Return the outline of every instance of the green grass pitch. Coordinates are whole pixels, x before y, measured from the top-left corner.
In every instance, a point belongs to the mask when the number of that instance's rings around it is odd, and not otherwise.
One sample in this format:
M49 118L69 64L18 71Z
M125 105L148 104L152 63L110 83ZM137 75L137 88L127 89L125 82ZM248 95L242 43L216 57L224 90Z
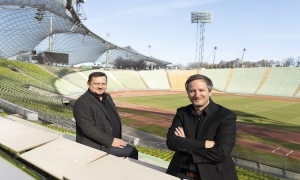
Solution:
M239 122L255 124L255 125L264 126L275 129L300 133L300 102L296 102L284 100L277 100L267 99L256 97L239 96L219 94L212 94L212 100L216 103L222 105L232 110L236 113L238 117L237 121ZM188 105L190 102L187 97L187 95L183 93L184 94L168 95L147 96L131 97L115 98L115 100L125 102L136 104L163 109L175 111L179 107Z

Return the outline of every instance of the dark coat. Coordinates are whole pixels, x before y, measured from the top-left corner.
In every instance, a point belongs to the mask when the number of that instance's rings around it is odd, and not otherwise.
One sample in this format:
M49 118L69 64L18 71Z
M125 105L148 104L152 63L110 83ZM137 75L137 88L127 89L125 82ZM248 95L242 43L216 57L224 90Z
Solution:
M113 135L113 131L105 105L101 102L92 94L87 90L83 95L76 100L73 110L74 117L76 122L76 142L86 145L93 148L107 152L109 152L109 148L111 147L114 137ZM111 97L108 93L105 93L107 100L111 105L114 109L116 113L119 120L121 120L114 103Z
M195 127L191 121L193 121L194 116L191 112L192 104L178 109L171 126L169 129L167 137L167 145L169 149L175 151L175 153L171 161L167 170L167 173L176 177L187 158L191 154L194 163L197 163L198 170L202 179L205 180L238 180L235 169L235 165L230 155L235 144L236 138L236 114L233 112L215 103L210 100L209 112L204 119L202 124L198 131L197 138L193 137L191 132L195 131ZM174 134L176 127L183 127L186 138L179 137ZM213 148L205 149L205 140L210 140L215 141L215 145Z

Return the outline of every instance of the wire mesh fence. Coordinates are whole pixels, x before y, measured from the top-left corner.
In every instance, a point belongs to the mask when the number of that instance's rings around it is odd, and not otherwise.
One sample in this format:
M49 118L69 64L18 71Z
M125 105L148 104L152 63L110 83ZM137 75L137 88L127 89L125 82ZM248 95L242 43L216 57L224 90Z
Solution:
M252 153L240 151L234 150L231 155L235 158L237 159L241 159L250 161L256 163L258 167L263 164L263 165L267 165L272 167L276 167L281 169L290 171L300 173L300 164L292 163L284 161L274 158L258 155L256 155Z
M234 150L231 155L237 166L243 167L248 169L266 174L270 174L270 175L285 179L294 180L299 180L300 178L300 164L293 163L284 161L274 158L258 155L252 153Z

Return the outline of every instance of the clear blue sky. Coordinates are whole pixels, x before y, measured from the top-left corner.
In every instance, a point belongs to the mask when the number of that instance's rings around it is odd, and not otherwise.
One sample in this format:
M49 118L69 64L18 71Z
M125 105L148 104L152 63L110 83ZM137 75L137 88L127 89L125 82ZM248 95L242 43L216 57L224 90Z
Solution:
M213 54L209 57L215 46L218 48L216 52L216 61L225 60L226 61L242 57L243 48L247 48L243 59L246 61L258 61L262 59L281 61L283 58L292 57L297 58L300 54L300 0L191 0L87 0L82 6L87 18L83 23L94 33L105 39L108 32L110 33L110 42L123 47L130 45L139 52L146 55L150 55L149 45L151 45L151 50L152 56L175 64L179 63L186 65L190 62L195 62L196 44L196 33L197 25L191 23L191 11L209 11L213 12L213 21L205 25L205 45L204 60L212 62L213 58Z

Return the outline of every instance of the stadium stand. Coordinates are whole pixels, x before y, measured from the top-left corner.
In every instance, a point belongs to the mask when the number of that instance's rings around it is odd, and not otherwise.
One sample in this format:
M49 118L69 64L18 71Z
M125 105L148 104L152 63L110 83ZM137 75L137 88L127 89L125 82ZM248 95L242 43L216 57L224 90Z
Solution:
M74 73L68 74L62 77L62 79L67 81L81 88L82 89L87 89L87 82L88 78L80 72L76 72Z
M208 76L212 81L215 89L219 91L224 91L229 74L231 69L203 69L202 71L201 69L201 74Z
M37 65L49 73L54 75L60 78L68 74L69 74L73 73L78 72L73 69L68 67L62 67L53 65L37 64Z
M145 83L149 89L154 90L170 90L170 86L167 77L166 72L161 70L157 70L159 71L140 71L138 72L141 78Z
M57 106L62 107L61 101L58 99L47 96L42 95L35 92L33 92L25 88L23 88L16 86L13 82L9 82L8 80L0 78L0 82L4 84L0 84L0 93L1 91L0 97L9 101L19 103L23 105L28 105L32 104L39 103L44 106L46 105L53 106Z
M300 83L297 89L294 94L294 97L296 97L300 98Z
M188 77L195 74L199 74L199 70L169 70L171 71L167 71L167 74L172 91L173 90L185 90L185 89L184 85Z
M32 91L19 85L19 83L17 82L12 81L9 79L4 78L0 76L0 98L13 103L17 105L34 111L38 111L38 112L43 114L47 113L52 114L56 116L64 116L65 118L69 118L73 117L71 112L68 108L64 107L60 99L40 94L37 92Z
M34 87L48 91L59 94L68 95L81 92L83 91L82 89L66 81L60 79L42 69L38 66L34 64L16 61L10 60L0 60L0 69L3 73L0 74L14 81L16 81L23 84L24 85L34 86Z
M15 82L22 86L31 86L47 91L55 93L57 93L59 92L55 90L55 88L49 85L39 81L31 77L26 74L13 71L10 69L6 67L4 67L0 65L0 68L1 74L0 74L2 78L5 78L13 82Z
M230 69L228 78L227 79L226 84L224 89L225 93L228 87L232 77L234 73L234 69Z
M256 94L263 95L281 96L288 97L293 97L293 96L297 89L300 83L300 73L299 68L283 67L274 67L265 82Z
M86 87L85 82L86 84L86 81L85 76L80 75L80 73L79 71L77 75L77 71L73 70L72 68L64 67L60 67L47 65L37 64L38 66L47 72L59 78L58 82L55 82L58 88L59 87L65 87L62 89L65 89L73 94L81 93L85 91ZM68 78L68 76L76 76L74 77ZM61 85L60 86L62 80L64 83Z
M139 90L137 89L143 90L147 89L147 88L141 79L137 71L127 70L122 70L120 71L110 71L113 76L125 87L128 89Z
M253 94L254 94L262 79L265 73L266 69L267 68L254 68L256 69L248 68L235 68L234 71L233 75L226 91L226 92L233 93Z
M88 76L93 72L104 72L107 76L107 90L109 91L124 90L127 88L125 87L112 75L110 71L108 71L96 69L97 70L93 70L83 71L82 74L86 76L87 80L88 78Z
M272 68L267 68L265 73L262 79L255 92L253 93L256 94L263 85L268 77L272 70Z

